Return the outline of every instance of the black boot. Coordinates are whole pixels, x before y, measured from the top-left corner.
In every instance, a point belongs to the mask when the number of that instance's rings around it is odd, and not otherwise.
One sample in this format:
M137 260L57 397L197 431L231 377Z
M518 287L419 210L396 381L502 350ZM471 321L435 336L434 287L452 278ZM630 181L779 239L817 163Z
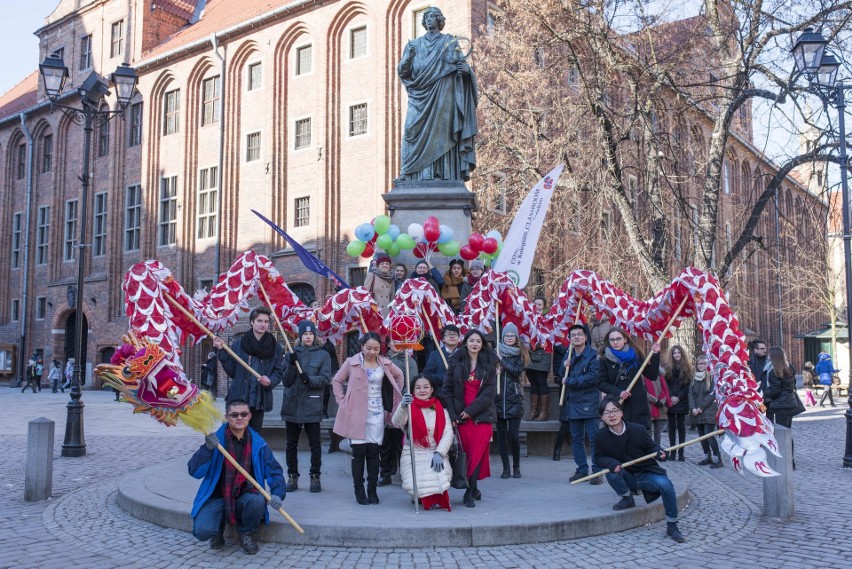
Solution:
M673 540L679 543L683 543L686 541L684 537L679 530L677 522L667 522L667 535Z
M373 484L373 486L368 486L367 492L367 496L368 504L379 504L379 499L377 493L376 488Z
M506 479L510 478L511 474L509 464L508 458L507 458L503 460L503 470L501 475L501 479Z
M711 452L710 454L709 452L705 454L705 458L697 463L697 464L703 466L710 465L714 462L713 461L711 457Z
M310 493L316 493L321 492L320 474L310 474Z
M361 505L368 505L369 503L363 484L361 485L355 485L354 490L357 503Z
M368 502L371 504L379 504L379 499L376 491L380 468L380 461L377 448L376 447L374 454L369 453L366 459L367 477L367 488Z
M259 549L258 545L254 541L252 535L248 534L240 534L239 538L241 546L244 552L249 555L253 555L257 553Z
M513 463L513 478L521 478L520 467L520 441L516 439L511 440L511 444Z
M463 502L466 507L470 508L474 508L476 505L473 497L474 493L472 489L468 488L465 493L463 498Z
M561 449L562 451L561 445L558 445L554 447L552 459L554 461L560 461L561 459Z
M677 454L678 452L678 461L681 462L685 462L684 451L683 449L678 449Z
M713 457L712 463L709 467L715 469L719 468L722 468L724 465L719 454L718 454Z
M352 473L355 495L357 503L363 505L368 505L367 496L364 487L364 472L366 457L366 444L357 444L352 446Z
M298 490L298 482L299 474L290 474L288 480L286 487L286 492L292 492Z
M614 505L613 505L612 509L618 511L627 509L635 507L635 501L632 495L628 495L621 498L621 500Z

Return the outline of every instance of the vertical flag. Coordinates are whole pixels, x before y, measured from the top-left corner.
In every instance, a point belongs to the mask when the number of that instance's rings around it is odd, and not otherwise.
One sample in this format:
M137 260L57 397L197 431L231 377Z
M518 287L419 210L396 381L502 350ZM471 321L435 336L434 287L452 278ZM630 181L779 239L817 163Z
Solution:
M527 284L538 241L552 195L564 167L562 163L555 168L534 186L519 208L504 241L500 254L492 266L493 270L506 273L509 277L520 289Z
M288 242L293 247L294 251L307 269L329 279L339 288L351 288L342 278L333 271L318 258L309 252L297 241L290 236L282 229L273 222L252 208L252 212L268 224Z

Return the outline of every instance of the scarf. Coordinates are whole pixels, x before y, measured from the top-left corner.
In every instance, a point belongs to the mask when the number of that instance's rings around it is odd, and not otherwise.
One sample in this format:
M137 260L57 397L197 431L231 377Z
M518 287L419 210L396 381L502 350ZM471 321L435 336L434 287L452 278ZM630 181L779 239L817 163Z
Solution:
M605 351L605 355L607 359L615 363L619 363L627 365L637 361L636 351L632 347L628 345L625 350L615 350L608 346Z
M376 276L380 278L386 282L391 283L395 281L395 278L392 270L390 271L382 271L377 268L376 267L373 271Z
M478 278L474 278L472 274L468 272L468 275L464 278L466 278L468 283L471 287L475 286L479 279Z
M273 335L267 332L263 334L260 340L256 338L254 333L250 330L244 334L241 339L241 347L248 355L252 355L262 359L267 359L272 358L275 352L275 340Z
M229 523L236 526L236 499L245 492L254 492L254 487L248 487L246 478L236 468L231 462L224 459L224 478L222 482L222 491L225 507L225 513ZM240 465L248 472L252 472L251 454L252 450L251 436L247 428L244 434L245 438L245 443L242 456L236 458ZM231 455L235 456L235 447L233 435L228 427L225 431L225 445Z
M458 310L460 306L460 286L464 281L464 275L457 277L453 276L449 270L444 276L444 285L441 290L441 297L452 305L453 309Z
M515 346L508 346L501 341L500 344L500 351L501 355L505 356L509 356L511 357L516 356L520 354L520 349L517 345Z
M415 398L412 403L412 434L414 444L420 447L428 449L430 446L427 428L423 411L426 408L434 408L436 413L436 418L434 432L433 436L436 443L441 440L445 427L445 417L444 408L441 403L436 397L424 400Z

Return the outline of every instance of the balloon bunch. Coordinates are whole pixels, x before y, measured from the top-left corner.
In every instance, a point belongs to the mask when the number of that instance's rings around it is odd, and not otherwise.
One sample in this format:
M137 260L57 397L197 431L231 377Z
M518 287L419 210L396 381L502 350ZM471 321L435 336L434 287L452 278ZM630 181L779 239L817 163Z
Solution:
M449 226L440 224L436 216L429 216L423 224L413 223L409 225L407 235L401 235L399 239L410 238L410 242L406 241L406 245L411 244L415 257L428 259L436 251L447 257L453 257L459 253L460 245L453 237L453 230Z
M346 249L348 254L353 257L371 258L377 248L384 250L391 256L397 256L402 249L409 249L414 247L413 242L409 248L406 242L402 242L398 239L403 235L399 227L392 224L389 217L385 215L379 215L369 223L363 223L357 226L354 233L356 238L348 244Z
M499 231L495 230L491 230L484 236L479 233L472 233L468 239L468 243L461 247L459 250L460 255L464 260L471 261L478 258L484 262L486 266L490 266L499 255L503 245L503 238Z

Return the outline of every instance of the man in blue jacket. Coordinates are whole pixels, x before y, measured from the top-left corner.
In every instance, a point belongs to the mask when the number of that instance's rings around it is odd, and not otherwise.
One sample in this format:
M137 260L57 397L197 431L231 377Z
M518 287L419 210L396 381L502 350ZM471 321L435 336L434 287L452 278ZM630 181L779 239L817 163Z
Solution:
M588 437L592 456L595 451L595 434L598 429L598 405L600 398L598 387L599 373L599 361L597 352L590 346L588 329L582 324L574 324L569 330L569 339L573 348L570 362L566 357L557 372L560 381L564 376L567 367L569 373L564 381L566 385L566 399L560 411L560 418L563 427L567 423L570 430L572 451L577 468L569 480L573 481L589 475L589 463L585 449L585 438ZM554 460L561 454L562 439L564 428L560 428L554 453ZM593 478L591 484L602 484L601 478ZM593 467L593 471L597 472L599 468Z
M226 409L227 424L223 424L217 432L206 435L204 444L197 450L188 463L189 475L203 479L196 495L191 512L193 520L193 536L202 541L210 540L210 549L221 549L225 544L223 535L225 522L237 526L240 544L245 553L252 555L259 551L253 537L262 519L268 526L269 518L265 499L219 451L217 445L221 444L241 466L261 484L267 481L271 495L270 506L278 510L286 493L286 486L281 466L262 437L249 426L251 412L246 401L236 400L229 401Z

